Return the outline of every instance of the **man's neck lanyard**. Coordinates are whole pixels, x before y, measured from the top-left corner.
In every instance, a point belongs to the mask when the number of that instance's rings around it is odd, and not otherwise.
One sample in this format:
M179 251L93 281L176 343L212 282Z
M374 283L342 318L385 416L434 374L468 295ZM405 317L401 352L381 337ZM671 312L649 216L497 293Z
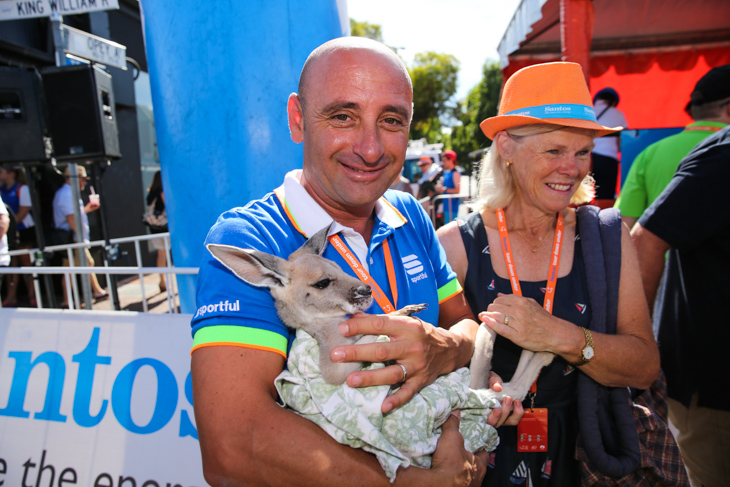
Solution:
M685 127L684 131L704 131L717 132L723 129L724 127L711 126L701 125L697 125L695 126L691 126Z
M552 314L553 305L561 252L561 246L563 235L563 220L562 213L559 212L557 220L553 246L552 245L551 259L545 294L544 309ZM507 227L506 217L502 208L496 210L498 222L498 228L501 240L501 244L512 288L514 294L522 296L521 289L511 248ZM533 396L533 403L536 390L536 381L531 385L530 392Z
M377 283L362 265L358 259L350 250L339 236L335 234L328 237L330 242L353 270L358 278L364 283L370 286L372 290L372 295L378 304L385 313L390 313L396 310L395 306L391 302ZM383 248L388 278L394 301L397 305L398 294L397 285L392 257L387 239L383 243Z

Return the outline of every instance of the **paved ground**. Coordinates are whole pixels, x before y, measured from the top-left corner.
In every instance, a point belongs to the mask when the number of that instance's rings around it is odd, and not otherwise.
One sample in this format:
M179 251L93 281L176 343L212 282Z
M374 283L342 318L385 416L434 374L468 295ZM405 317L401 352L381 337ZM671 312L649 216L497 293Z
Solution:
M92 304L92 310L107 310L144 311L143 301L142 286L138 276L120 276L117 286L118 304L116 308L111 297ZM171 305L179 308L179 302L177 298L177 293L173 293L171 287L169 295L172 300L168 304L168 292L162 292L159 288L159 275L144 275L144 293L147 299L148 313L169 313ZM19 295L19 301L18 306L23 307L31 306L23 289ZM59 287L56 299L58 305L62 300ZM111 293L110 287L107 285L107 291ZM46 308L50 307L44 302Z
M169 313L171 305L179 308L179 302L177 298L177 293L173 293L171 288L162 293L159 288L159 275L146 275L144 278L144 293L147 298L148 312L153 313ZM119 306L117 309L129 311L144 311L143 304L142 284L137 276L118 281L117 292L119 300ZM97 302L92 305L93 310L114 310L113 301L111 298ZM173 300L168 304L168 293ZM110 292L110 288L106 289Z

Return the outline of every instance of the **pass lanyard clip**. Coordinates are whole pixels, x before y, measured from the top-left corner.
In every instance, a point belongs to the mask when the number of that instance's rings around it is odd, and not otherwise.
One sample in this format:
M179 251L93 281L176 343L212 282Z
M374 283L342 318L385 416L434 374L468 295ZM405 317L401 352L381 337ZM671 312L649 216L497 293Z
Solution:
M381 308L387 314L396 310L394 305L385 294L377 283L363 266L357 258L338 235L329 235L328 239L333 246L353 270L358 278L364 283L371 287L373 297ZM389 245L387 239L383 241L383 248L385 257L386 269L391 291L396 304L398 299L397 282L395 276L395 272Z

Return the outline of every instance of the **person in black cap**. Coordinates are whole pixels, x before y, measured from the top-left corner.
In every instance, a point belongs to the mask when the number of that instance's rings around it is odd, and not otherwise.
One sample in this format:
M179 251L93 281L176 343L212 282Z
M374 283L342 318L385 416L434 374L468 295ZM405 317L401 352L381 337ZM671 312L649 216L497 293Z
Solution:
M617 133L594 139L595 146L592 152L592 174L595 180L596 192L595 200L614 200L618 174L618 154L620 150L620 137ZM616 108L620 100L619 94L613 88L607 87L596 93L593 100L596 117L599 123L606 126L627 128L627 124L624 114ZM606 206L598 202L596 203L600 206Z
M730 64L711 69L698 81L691 95L686 110L695 121L685 127L683 131L658 141L644 149L634 160L615 206L621 210L622 218L630 228L661 193L671 180L681 160L699 143L707 137L730 124Z
M702 140L681 162L668 186L640 218L631 233L637 247L645 293L650 304L656 299L654 322L660 344L661 366L667 377L669 417L679 431L677 440L693 485L714 486L727 485L730 475L730 391L726 386L730 380L730 371L726 358L730 334L727 305L730 300L730 206L727 202L727 182L730 178L730 125ZM717 109L730 121L730 64L713 70L700 80L691 97L694 116L703 117ZM665 275L661 289L657 292L663 271Z

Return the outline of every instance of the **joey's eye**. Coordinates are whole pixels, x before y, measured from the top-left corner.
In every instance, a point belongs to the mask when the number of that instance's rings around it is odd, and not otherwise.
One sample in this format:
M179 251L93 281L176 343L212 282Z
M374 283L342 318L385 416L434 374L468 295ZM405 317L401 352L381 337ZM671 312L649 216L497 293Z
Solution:
M551 149L553 150L548 150L545 152L556 155L559 154L559 150L557 149Z
M338 121L345 122L349 120L351 118L346 114L344 114L340 113L342 114L337 114L332 117L333 119Z
M328 287L331 284L332 280L328 278L324 278L314 284L313 286L318 289L324 289Z

